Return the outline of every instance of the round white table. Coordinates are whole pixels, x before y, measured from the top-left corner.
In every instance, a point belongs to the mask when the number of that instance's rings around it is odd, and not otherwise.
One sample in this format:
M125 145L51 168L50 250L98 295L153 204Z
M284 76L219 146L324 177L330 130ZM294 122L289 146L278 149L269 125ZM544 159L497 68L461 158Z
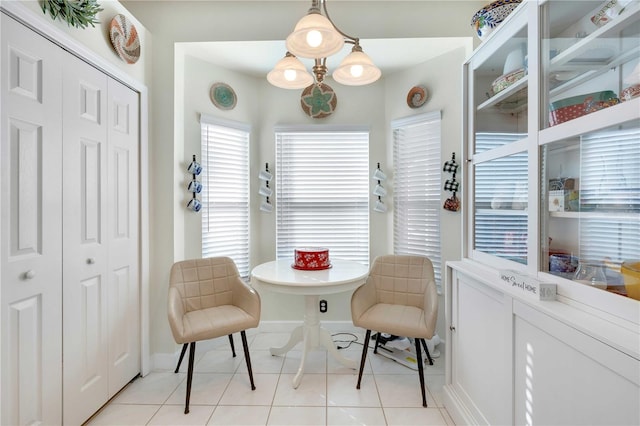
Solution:
M292 268L293 259L281 259L256 266L251 273L252 279L261 287L276 292L301 295L305 295L305 311L303 324L293 331L287 343L283 347L269 349L272 355L283 355L293 348L298 342L303 342L301 362L298 370L292 382L294 388L298 387L303 376L307 353L322 345L342 364L352 369L357 369L357 361L346 358L338 352L329 332L320 326L319 315L319 296L324 295L354 290L365 282L369 272L368 267L357 262L344 260L331 260L332 267L328 269L312 271L300 270Z

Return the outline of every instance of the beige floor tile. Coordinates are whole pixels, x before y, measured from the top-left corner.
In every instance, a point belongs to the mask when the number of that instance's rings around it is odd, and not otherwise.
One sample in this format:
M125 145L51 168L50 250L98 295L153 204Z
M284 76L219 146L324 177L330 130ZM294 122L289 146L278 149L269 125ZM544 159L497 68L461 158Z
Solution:
M273 402L273 406L321 406L326 407L327 401L327 379L325 374L305 374L302 378L300 385L294 389L292 385L293 374L281 374Z
M207 425L232 426L243 426L266 425L270 410L270 406L217 406Z
M255 390L251 390L249 378L245 372L235 374L219 402L220 405L246 405L250 406L257 405L271 405L273 401L275 392L279 377L279 374L254 374Z
M447 424L440 412L439 408L384 408L385 417L389 426L409 426L418 425L441 426L446 426Z
M141 404L163 404L186 377L186 374L169 372L152 372L145 377L137 379L125 387L113 400L114 403Z
M148 424L150 426L162 425L181 426L193 426L206 425L210 418L214 410L215 406L197 405L190 406L190 411L188 414L184 414L184 407L176 405L163 405L154 416L153 416Z
M110 426L114 425L125 426L146 425L153 416L161 407L161 405L145 405L117 404L113 403L106 406L87 423L87 426Z
M357 381L357 376L352 376L341 374L327 375L327 402L328 406L372 407L381 407L380 400L375 382L372 375L363 375L360 389L356 389Z
M275 426L285 425L298 426L324 426L326 423L326 411L325 407L296 407L284 406L280 407L274 406L271 410L267 424Z
M327 425L337 426L346 425L384 426L386 423L383 411L380 407L375 408L369 407L328 407L327 412Z

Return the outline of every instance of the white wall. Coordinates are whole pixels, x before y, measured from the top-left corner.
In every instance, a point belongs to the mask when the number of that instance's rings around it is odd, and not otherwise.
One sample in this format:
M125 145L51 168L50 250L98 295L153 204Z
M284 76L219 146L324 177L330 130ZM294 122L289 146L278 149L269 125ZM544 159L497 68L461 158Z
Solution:
M396 73L385 78L385 120L387 140L385 148L386 152L385 169L392 170L392 146L390 122L395 119L422 113L440 110L442 115L441 129L442 137L441 163L451 158L451 153L455 151L457 162L461 163L462 139L462 64L473 48L472 39L469 39L467 45L405 71ZM444 266L447 261L460 259L462 243L462 211L452 212L442 209L440 216L440 229L443 283L445 270ZM413 109L407 105L406 96L410 88L420 84L425 85L430 93L427 102L419 108ZM444 295L440 295L440 299L437 329L439 336L444 337ZM389 237L389 252L392 252L392 214L389 215L386 227ZM441 206L452 193L441 191ZM456 177L459 182L463 182L461 166ZM442 173L442 183L451 176L450 174ZM466 188L461 187L457 198L462 199L462 193ZM392 187L391 182L385 187Z
M184 170L193 153L199 153L200 141L199 112L218 117L252 124L251 164L251 266L275 259L275 213L265 213L258 210L261 199L257 194L259 183L257 175L267 161L275 174L275 144L273 130L275 125L329 125L354 124L363 125L370 129L370 144L369 165L372 173L378 162L392 179L393 173L391 133L389 123L393 119L435 110L442 110L442 157L444 162L455 151L460 157L461 147L461 112L462 62L473 46L470 38L467 45L426 63L386 77L371 86L350 87L327 81L338 94L338 105L335 112L326 119L311 119L301 110L299 98L301 90L284 90L269 85L264 78L258 79L238 74L189 56L183 61L177 58L176 63L184 63L183 80L176 83L176 89L183 84L183 95L177 102L184 123L176 122L176 128L184 128L184 147L176 150L182 156L177 159L180 165L175 181L178 192L175 218L184 217L184 257L200 257L200 215L189 212L184 208L188 195L185 189L189 176ZM303 315L303 306L300 297L262 292L262 321L300 321ZM392 226L394 213L390 210L386 213L371 212L371 258L393 252ZM460 259L461 229L461 212L454 213L442 210L442 252L443 262ZM238 97L237 107L230 111L218 110L209 100L209 88L216 81L226 82L234 88ZM350 292L327 296L329 310L320 319L334 321L350 321ZM425 84L429 90L429 101L420 109L410 109L406 102L406 93L416 84ZM439 326L444 327L444 309L441 309ZM442 192L442 203L450 194ZM392 195L387 198L388 206L392 206ZM174 145L182 144L177 135ZM388 182L389 191L393 182Z
M41 1L31 0L19 0L23 5L32 12L35 17L44 23L49 24L64 32L136 80L148 86L151 74L151 36L147 29L119 2L115 0L102 0L98 3L104 9L95 16L99 22L94 27L90 26L83 29L69 26L65 21L57 20L52 20L48 12L44 14L41 8ZM128 64L119 57L112 46L109 35L109 24L116 14L124 14L135 26L139 36L141 47L141 54L139 60L134 64Z
M187 104L192 99L208 107L203 93L215 78L231 84L238 94L238 107L230 112L214 111L225 118L240 119L253 116L252 151L251 164L253 174L263 167L265 162L274 163L272 128L276 124L295 124L313 122L300 111L297 93L271 87L261 81L253 86L249 80L211 68L212 75L203 77L197 98L182 95L187 88L173 85L176 79L194 84L179 58L175 42L263 40L283 40L309 5L303 1L214 1L188 2L123 0L123 4L145 24L153 34L153 72L150 85L155 88L151 110L152 134L149 151L151 165L150 198L150 317L151 329L150 344L152 353L169 353L176 349L165 318L169 269L173 263L193 254L196 223L184 207L184 158L194 151L192 132ZM331 13L337 24L362 38L456 37L470 36L470 43L477 43L469 25L470 17L485 3L481 0L441 1L426 1L385 2L337 1L331 4ZM384 125L389 119L408 114L400 100L404 101L408 89L419 82L416 75L397 76L397 90L390 88L384 80L365 88L333 87L339 93L336 113L322 122L332 124L368 124L372 126L370 166L379 161L388 170L391 166L387 149L388 130ZM252 265L274 258L274 215L259 213L256 191L252 191L255 212L252 224ZM371 230L376 230L372 243L371 258L391 250L390 214L372 214ZM302 309L297 302L275 303L272 296L263 295L264 319L301 319ZM442 79L425 81L431 88L458 85L461 80L458 66L453 70L443 62L429 67L428 71L414 70L422 76L441 75ZM330 300L327 318L348 319L348 297L333 296ZM449 95L450 106L459 108L460 92L457 88ZM455 245L444 249L448 253L459 252L459 238L444 237ZM250 98L256 109L252 112L239 105ZM457 134L447 143L458 144L461 136ZM458 215L453 214L454 228L459 231ZM397 106L391 115L387 101ZM443 119L453 110L443 107ZM429 101L424 109L437 105Z

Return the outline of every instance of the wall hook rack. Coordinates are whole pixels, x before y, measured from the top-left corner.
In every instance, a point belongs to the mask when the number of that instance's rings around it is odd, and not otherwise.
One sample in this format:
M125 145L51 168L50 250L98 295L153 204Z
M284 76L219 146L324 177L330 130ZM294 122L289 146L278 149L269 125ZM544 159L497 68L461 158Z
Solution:
M269 183L273 177L273 174L269 170L269 164L268 161L265 165L265 170L261 171L258 176L260 180L265 182L264 186L260 185L259 194L265 197L265 201L261 203L260 208L261 211L270 212L273 210L273 206L270 201L273 191L270 187Z
M197 198L197 194L202 191L202 184L197 180L197 176L202 172L202 168L201 164L197 162L197 158L195 154L193 154L191 163L188 165L187 170L192 175L192 179L189 183L187 188L190 193L191 191L192 197L187 204L187 208L195 212L199 212L202 206L201 202Z
M377 167L373 174L372 179L378 181L372 193L378 197L373 210L377 212L386 212L387 210L386 206L381 198L387 194L386 189L382 186L382 182L387 178L383 171L382 171L380 167L380 163L378 161Z

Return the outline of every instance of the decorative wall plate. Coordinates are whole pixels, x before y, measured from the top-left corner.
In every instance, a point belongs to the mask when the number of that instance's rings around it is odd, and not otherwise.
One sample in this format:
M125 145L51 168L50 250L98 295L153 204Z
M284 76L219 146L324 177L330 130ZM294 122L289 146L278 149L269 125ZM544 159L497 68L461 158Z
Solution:
M237 101L236 93L228 84L220 82L212 84L210 91L210 96L211 100L216 107L222 110L229 110L233 109L236 105Z
M110 24L110 36L111 42L116 52L122 60L129 64L137 62L140 56L140 43L138 34L136 28L127 17L121 14L117 14L112 20Z
M301 96L301 106L304 112L309 116L313 118L323 118L332 114L337 105L337 96L333 90L329 85L322 83L318 84L314 83L304 89Z
M408 93L407 98L407 103L409 107L413 108L417 108L423 105L427 101L428 95L427 88L422 85L412 87Z

